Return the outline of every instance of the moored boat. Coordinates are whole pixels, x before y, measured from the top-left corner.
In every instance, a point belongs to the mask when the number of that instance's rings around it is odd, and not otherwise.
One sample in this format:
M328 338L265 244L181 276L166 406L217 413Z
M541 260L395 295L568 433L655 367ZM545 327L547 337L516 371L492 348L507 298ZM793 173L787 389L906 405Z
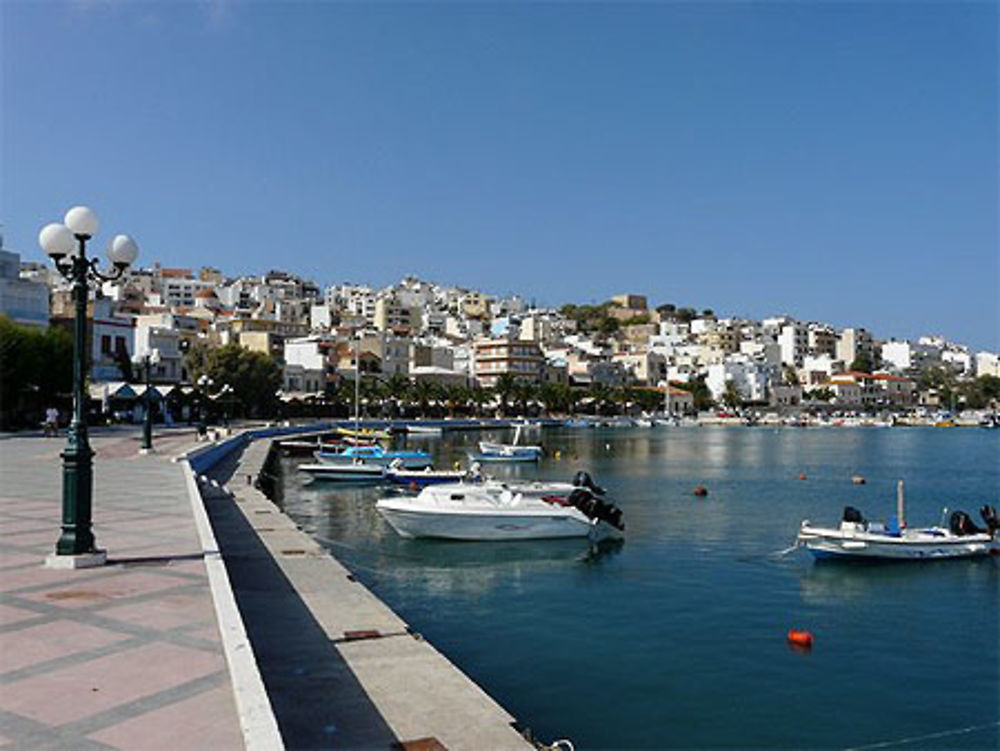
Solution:
M307 473L315 480L350 482L378 482L384 479L386 471L382 466L357 462L352 463L338 464L321 463L317 464L303 464L298 466L299 471Z
M978 528L964 511L956 511L951 514L948 526L932 526L908 529L903 522L902 482L900 483L898 515L887 524L866 521L858 509L846 506L839 527L823 527L814 525L808 520L802 521L796 543L804 546L817 558L917 560L976 557L990 554L996 550L996 534L1000 526L995 509L986 504L979 511L986 525L985 529Z
M328 464L348 464L358 461L368 464L386 467L396 460L400 461L403 467L411 469L420 469L430 466L432 462L430 455L421 451L395 451L387 450L379 446L351 446L341 451L335 452L321 450L317 451L314 455L318 462Z
M489 481L481 483L456 483L427 486L416 497L380 499L375 508L402 537L427 537L460 540L518 540L575 537L586 537L595 540L620 538L625 531L621 510L590 487L575 485L569 494L534 495L502 483Z

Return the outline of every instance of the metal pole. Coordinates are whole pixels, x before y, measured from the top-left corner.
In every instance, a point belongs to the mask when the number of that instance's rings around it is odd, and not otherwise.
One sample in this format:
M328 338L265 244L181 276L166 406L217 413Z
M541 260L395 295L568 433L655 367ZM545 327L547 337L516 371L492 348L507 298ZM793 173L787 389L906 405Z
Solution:
M92 451L89 443L86 416L87 332L88 263L86 257L86 242L90 236L76 235L79 247L77 256L72 258L72 291L75 305L73 414L67 435L67 446L61 454L63 466L62 531L56 545L56 555L76 555L96 552L95 541L92 531Z
M151 385L150 371L151 365L148 351L144 358L145 376L145 382L146 388L145 395L145 410L143 430L143 437L141 447L143 450L150 451L153 449L152 438Z
M354 416L355 438L357 441L359 430L359 406L360 362L360 338L355 338L355 375Z

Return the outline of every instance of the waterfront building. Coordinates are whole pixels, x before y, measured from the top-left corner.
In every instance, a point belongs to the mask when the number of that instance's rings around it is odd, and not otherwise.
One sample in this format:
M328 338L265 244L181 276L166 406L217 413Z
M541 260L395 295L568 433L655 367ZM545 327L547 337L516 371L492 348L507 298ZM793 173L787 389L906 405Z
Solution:
M842 372L846 367L843 361L837 360L827 354L820 355L808 355L804 358L802 367L798 369L799 382L806 386L819 386L828 382L834 373Z
M0 314L6 315L18 324L30 326L45 327L49 325L50 307L49 288L47 284L22 277L20 255L2 248L3 239L0 235Z
M652 386L666 380L667 374L667 361L663 355L650 350L636 353L617 353L613 356L612 361L620 364L629 375L631 381L638 384Z
M283 395L287 397L300 394L320 394L324 392L326 384L326 373L324 369L309 369L300 364L286 362L282 369L282 387Z
M504 374L509 374L515 378L537 382L541 380L543 367L545 360L537 342L525 340L501 339L485 339L475 342L474 357L475 376L480 385L490 387L495 386L499 377Z
M844 406L868 408L877 407L892 407L911 406L916 403L917 395L915 383L910 379L885 373L876 373L872 374L853 371L834 374L828 382L822 385L833 390L835 394L835 403Z
M735 354L727 357L721 362L708 365L705 382L715 400L721 402L726 392L727 384L732 383L745 402L767 402L769 384L774 371L773 367L755 361L745 355Z

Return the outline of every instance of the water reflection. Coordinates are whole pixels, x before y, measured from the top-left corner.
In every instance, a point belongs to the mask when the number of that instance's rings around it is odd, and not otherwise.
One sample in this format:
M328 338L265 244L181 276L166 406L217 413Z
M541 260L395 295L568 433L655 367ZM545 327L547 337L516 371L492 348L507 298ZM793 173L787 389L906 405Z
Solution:
M306 485L295 470L295 460L283 459L286 512L325 545L367 585L542 737L572 737L578 748L845 747L880 738L914 736L977 722L977 703L1000 700L996 630L1000 612L1000 559L847 565L816 562L804 551L775 556L793 543L801 519L836 522L846 504L858 507L870 518L882 518L894 512L896 479L906 479L907 517L920 524L939 520L942 505L967 509L995 500L1000 481L1000 431L720 428L620 430L545 430L538 439L548 452L538 464L490 465L488 471L501 477L568 481L577 469L586 469L625 512L626 543L592 549L585 540L466 543L400 539L376 513L374 503L389 488ZM439 468L465 463L480 438L511 439L508 431L420 438ZM807 661L786 653L784 635L793 624L815 631L818 642ZM697 483L709 488L704 499L691 495ZM868 478L864 487L851 484L855 472ZM580 712L578 706L600 706L604 712ZM594 657L601 660L599 680L595 680Z

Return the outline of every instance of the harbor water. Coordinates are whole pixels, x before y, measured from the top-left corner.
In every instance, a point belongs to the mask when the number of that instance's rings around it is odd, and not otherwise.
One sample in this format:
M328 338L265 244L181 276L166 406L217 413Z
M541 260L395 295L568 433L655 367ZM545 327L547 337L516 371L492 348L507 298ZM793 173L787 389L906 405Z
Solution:
M940 523L943 508L965 510L977 519L981 504L1000 505L1000 431L970 428L659 428L546 429L525 437L548 450L540 465L490 466L494 474L567 481L576 469L587 469L625 512L626 536L623 544L593 549L585 540L476 543L400 539L375 511L373 502L390 490L309 482L294 466L306 459L283 458L281 503L289 515L355 572L356 576L545 742L569 737L578 749L701 748L1000 748L1000 558L906 563L815 562L804 550L790 551L801 519L837 524L845 505L857 506L870 520L886 519L895 512L897 479L905 480L907 523L912 526ZM480 438L510 439L512 432L494 431L408 441L431 452L438 467L462 461ZM789 629L806 629L815 636L812 650L795 649L785 640ZM705 485L707 497L692 495L695 485Z

